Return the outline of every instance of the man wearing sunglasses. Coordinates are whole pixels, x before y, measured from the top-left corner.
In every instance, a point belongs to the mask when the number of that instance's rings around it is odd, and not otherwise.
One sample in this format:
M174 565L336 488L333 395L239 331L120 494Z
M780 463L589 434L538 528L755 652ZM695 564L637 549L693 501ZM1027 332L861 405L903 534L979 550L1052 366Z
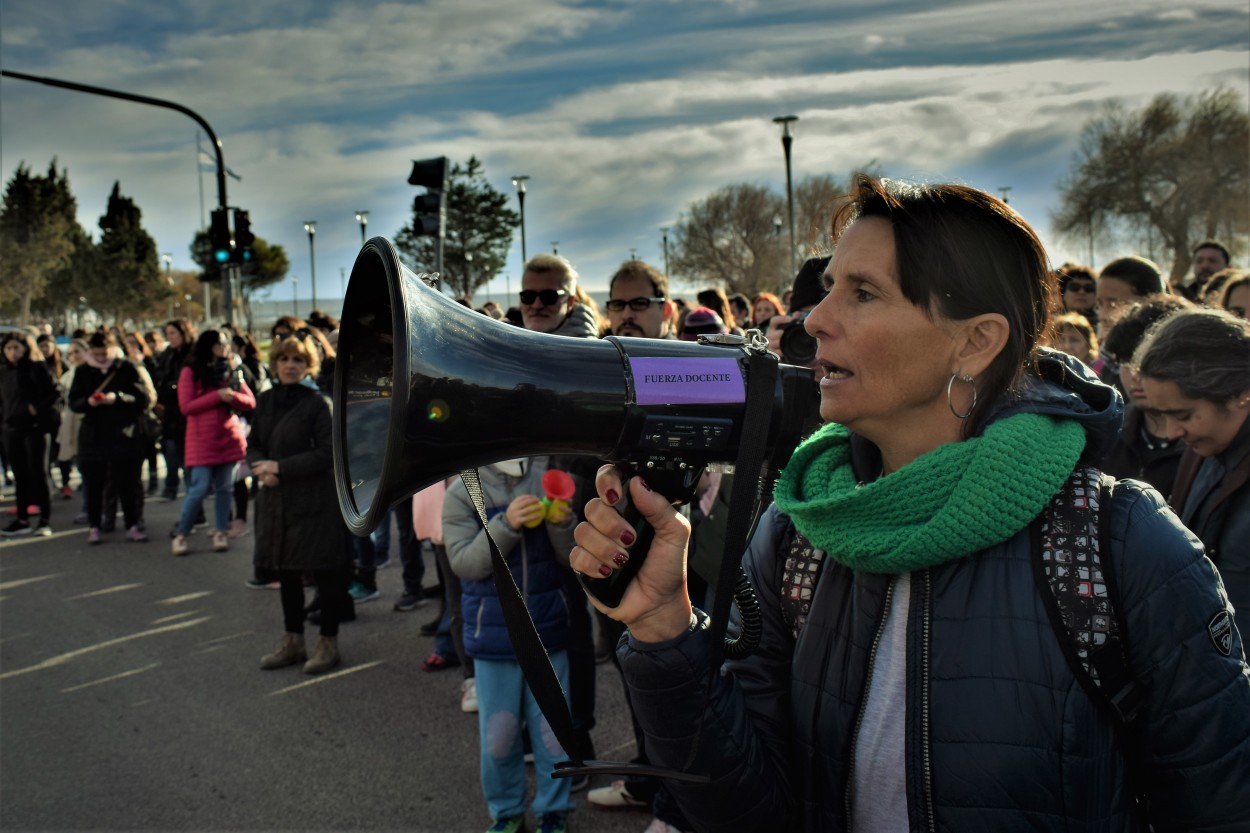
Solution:
M580 308L577 297L577 273L570 262L561 256L550 254L539 254L526 263L521 282L520 307L524 327L531 331L583 337L595 337L597 333L592 322L594 317L590 310Z
M637 260L625 261L610 280L607 315L612 335L645 338L673 338L676 315L675 305L668 297L668 278L653 266Z

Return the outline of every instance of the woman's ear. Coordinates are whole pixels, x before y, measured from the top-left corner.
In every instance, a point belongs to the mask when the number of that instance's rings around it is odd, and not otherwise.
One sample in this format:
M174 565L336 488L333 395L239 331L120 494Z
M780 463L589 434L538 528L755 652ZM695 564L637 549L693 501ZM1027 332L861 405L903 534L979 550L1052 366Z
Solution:
M1005 316L998 313L985 313L963 322L957 336L959 342L956 358L959 363L958 372L976 377L983 373L1004 348L1007 343L1009 332L1009 326Z

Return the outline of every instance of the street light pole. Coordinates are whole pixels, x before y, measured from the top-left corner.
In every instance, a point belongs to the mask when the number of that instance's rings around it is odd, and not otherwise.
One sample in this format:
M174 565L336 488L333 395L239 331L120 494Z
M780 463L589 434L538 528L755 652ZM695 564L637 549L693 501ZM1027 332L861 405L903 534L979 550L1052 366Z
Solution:
M367 227L369 211L365 210L355 212L355 217L360 226L362 247L366 241L366 227Z
M1000 192L1001 198L1005 205L1009 203L1008 193L1012 190L1012 186L1004 186L997 188Z
M304 222L304 229L308 234L310 249L310 287L312 299L312 309L317 310L317 301L315 279L315 246L316 220L309 220Z
M167 285L172 289L173 285L173 281L171 272L172 266L172 253L163 253L162 257L165 265ZM173 300L171 295L169 310L169 318L173 319Z
M668 235L669 227L661 227L663 242L664 270L665 276L669 276L669 256Z
M793 115L774 117L773 122L782 125L783 134L781 139L784 151L786 171L786 184L789 222L790 276L797 274L796 257L795 222L791 166L791 149L793 140L790 130L791 123L798 120L799 116Z
M298 277L295 275L291 275L291 280L293 288L293 317L298 318Z
M527 181L531 178L527 175L517 175L512 178L512 182L516 189L520 211L520 221L522 264L522 269L527 261L526 244L525 209L525 196L527 189Z

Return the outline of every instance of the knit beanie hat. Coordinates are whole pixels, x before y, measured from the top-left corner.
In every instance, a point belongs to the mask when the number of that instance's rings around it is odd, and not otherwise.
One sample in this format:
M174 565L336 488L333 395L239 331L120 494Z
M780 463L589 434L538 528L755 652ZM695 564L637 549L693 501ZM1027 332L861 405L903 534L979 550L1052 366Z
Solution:
M680 336L681 340L696 341L699 335L704 334L726 333L727 330L722 319L715 311L705 307L698 307L687 314Z

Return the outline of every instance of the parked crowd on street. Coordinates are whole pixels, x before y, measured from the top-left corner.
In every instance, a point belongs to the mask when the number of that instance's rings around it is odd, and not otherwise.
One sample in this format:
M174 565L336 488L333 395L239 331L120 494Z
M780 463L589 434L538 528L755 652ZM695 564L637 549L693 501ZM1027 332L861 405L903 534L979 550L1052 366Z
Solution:
M249 548L254 590L273 590L276 645L258 667L321 674L351 660L338 637L359 606L380 600L376 571L389 562L392 528L404 582L394 612L431 611L420 631L435 642L413 660L426 673L458 669L454 695L478 721L481 789L490 832L518 833L531 813L543 833L563 832L584 778L550 778L560 760L594 758L596 664L616 665L634 721L636 765L710 773L705 785L636 774L590 790L586 800L607 812L636 807L650 814L645 833L735 830L1227 830L1244 829L1250 802L1250 677L1240 633L1250 625L1250 282L1219 240L1198 243L1187 282L1173 286L1153 261L1127 253L1101 268L1071 262L1051 270L1035 232L1001 200L960 185L908 186L863 176L833 220L835 250L805 263L791 286L749 297L708 286L690 304L674 296L667 275L641 260L620 264L601 311L568 259L549 253L529 259L512 309L490 303L476 311L497 321L564 338L624 337L683 340L759 329L782 361L812 367L819 383L821 427L793 455L742 561L761 603L763 641L753 655L711 673L710 617L733 476L706 474L691 504L679 508L596 459L557 456L500 461L480 470L489 529L522 591L569 703L578 749L562 749L523 678L492 577L490 549L464 483L453 477L398 503L371 537L353 538L339 514L332 459L331 404L339 322L322 312L275 321L264 350L248 332L173 319L148 333L111 328L74 333L62 350L49 333L5 332L0 369L3 469L15 499L3 536L50 535L54 525L82 524L87 544L149 543L145 501L182 501L168 549L175 558ZM630 501L657 531L638 576L616 609L586 598L577 576L606 577L642 555L620 511ZM566 474L578 498L543 501L547 473ZM1054 528L1092 505L1095 526L1056 539ZM1079 588L1049 607L1041 575ZM1108 667L1087 652L1110 639L1122 655ZM1127 679L1122 698L1102 697L1115 672ZM1064 642L1078 619L1089 641ZM526 791L526 761L532 762L538 789Z

